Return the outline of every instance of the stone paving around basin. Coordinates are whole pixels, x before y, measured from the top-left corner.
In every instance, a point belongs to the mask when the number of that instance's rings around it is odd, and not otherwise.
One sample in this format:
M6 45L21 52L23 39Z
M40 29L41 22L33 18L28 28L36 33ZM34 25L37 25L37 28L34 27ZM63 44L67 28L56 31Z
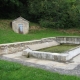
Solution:
M24 56L22 56L22 52L18 52L18 53L9 54L0 56L1 61L2 60L5 60L15 62L21 63L21 64L29 66L43 69L48 70L53 72L57 72L61 74L74 75L80 76L80 55L76 56L72 61L71 63L63 63L54 61L44 60L37 59L33 58L27 58Z
M66 62L68 63L63 63L59 62L46 60L42 60L34 58L27 58L24 56L22 56L22 52L18 52L18 53L3 55L2 57L6 58L5 59L7 58L8 59L13 59L17 61L17 60L22 61L27 63L28 62L32 63L46 66L52 68L59 68L69 70L74 69L79 63L80 65L80 55L76 56L70 63Z

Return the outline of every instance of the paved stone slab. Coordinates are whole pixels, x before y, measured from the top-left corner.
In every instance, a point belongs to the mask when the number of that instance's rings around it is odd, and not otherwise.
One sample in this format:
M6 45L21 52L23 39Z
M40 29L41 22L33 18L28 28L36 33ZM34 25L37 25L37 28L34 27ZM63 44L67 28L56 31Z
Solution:
M51 42L40 43L32 45L26 45L32 50L37 50L49 47L60 45L59 43L54 40Z
M74 69L79 63L80 65L80 55L76 56L72 61L72 63L63 63L54 61L46 60L42 60L34 58L27 58L24 56L22 56L22 52L18 52L18 53L11 54L3 55L3 57L10 58L17 60L21 60L26 62L27 63L28 62L41 65L47 66L53 68L59 68L67 70Z
M0 57L1 60L5 60L15 62L21 63L21 64L29 66L43 69L48 70L52 72L57 72L61 74L73 75L80 76L80 55L76 56L72 61L74 63L63 63L52 61L46 60L42 60L31 58L27 58L23 56L21 56L22 54L22 52L17 52L19 53L5 55L1 56Z

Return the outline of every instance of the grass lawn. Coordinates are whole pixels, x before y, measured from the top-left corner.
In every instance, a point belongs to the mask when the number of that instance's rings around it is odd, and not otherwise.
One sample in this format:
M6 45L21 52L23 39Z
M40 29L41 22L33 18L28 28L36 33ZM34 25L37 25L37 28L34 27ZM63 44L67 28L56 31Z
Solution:
M42 49L38 51L50 52L54 52L53 53L55 52L58 53L62 53L68 50L78 46L79 45L67 44L62 44L60 45L51 47Z
M80 80L80 77L73 76L63 75L56 73L51 72L36 68L29 67L21 65L21 64L10 62L5 61L1 60L0 61L0 80Z
M80 36L80 30L76 29L71 30L73 29L67 30L60 30L48 29L44 29L39 27L38 24L36 24L30 23L30 29L29 33L25 35L19 34L18 34L14 32L13 31L10 26L10 22L13 20L0 20L0 44L5 43L17 42L22 41L26 41L38 39L49 37L62 36Z

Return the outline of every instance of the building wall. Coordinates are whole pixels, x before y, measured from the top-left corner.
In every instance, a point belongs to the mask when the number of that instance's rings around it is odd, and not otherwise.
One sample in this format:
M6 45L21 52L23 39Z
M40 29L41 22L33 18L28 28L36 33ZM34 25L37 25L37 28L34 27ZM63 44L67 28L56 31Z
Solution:
M20 18L15 20L12 22L12 28L14 32L19 33L19 24L22 24L23 26L23 34L27 34L29 31L29 22L26 20L24 20Z

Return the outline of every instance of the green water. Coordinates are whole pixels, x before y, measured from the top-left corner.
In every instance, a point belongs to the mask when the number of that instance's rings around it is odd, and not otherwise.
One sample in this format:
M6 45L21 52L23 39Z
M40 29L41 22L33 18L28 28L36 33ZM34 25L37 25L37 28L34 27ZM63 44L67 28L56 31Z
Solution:
M62 53L68 50L76 47L80 45L68 44L61 44L61 45L49 47L49 48L40 49L39 51L47 52L51 52Z

